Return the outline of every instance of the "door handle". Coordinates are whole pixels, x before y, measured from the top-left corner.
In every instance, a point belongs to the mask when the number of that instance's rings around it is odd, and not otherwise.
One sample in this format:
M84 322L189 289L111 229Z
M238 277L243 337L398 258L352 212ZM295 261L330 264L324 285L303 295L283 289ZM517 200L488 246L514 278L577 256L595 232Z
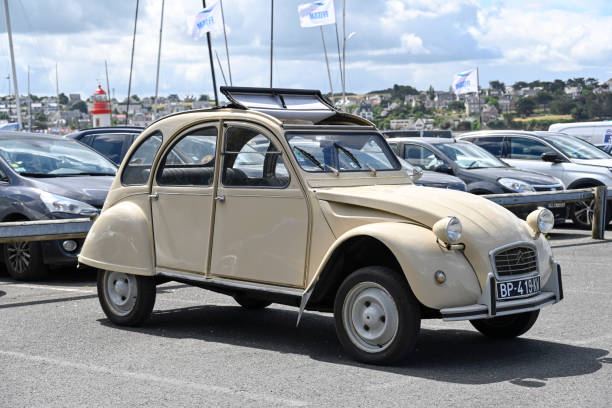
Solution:
M159 193L156 192L151 194L150 193L149 198L152 200L158 200L159 198Z
M216 201L221 202L225 201L225 196L223 195L219 195L214 198L215 200Z

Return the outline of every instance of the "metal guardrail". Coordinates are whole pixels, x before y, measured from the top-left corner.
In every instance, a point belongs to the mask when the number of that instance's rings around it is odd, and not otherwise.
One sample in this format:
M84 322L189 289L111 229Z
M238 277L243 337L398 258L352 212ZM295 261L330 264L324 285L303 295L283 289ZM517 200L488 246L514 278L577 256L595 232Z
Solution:
M604 239L604 235L607 224L606 210L608 197L612 197L612 188L601 186L597 187L560 191L530 192L526 193L494 194L481 196L505 207L514 207L532 205L544 205L554 203L569 203L594 200L593 210L592 231L592 237L595 239Z
M582 201L595 200L594 207L594 215L592 225L592 235L594 239L604 239L604 234L607 222L606 211L608 196L612 201L612 188L602 187L550 192L519 193L487 195L481 196L505 207L511 207L531 205L544 205L554 203L569 203ZM85 238L94 222L94 218L76 218L72 219L7 222L0 222L0 243L31 241L41 241L63 239Z

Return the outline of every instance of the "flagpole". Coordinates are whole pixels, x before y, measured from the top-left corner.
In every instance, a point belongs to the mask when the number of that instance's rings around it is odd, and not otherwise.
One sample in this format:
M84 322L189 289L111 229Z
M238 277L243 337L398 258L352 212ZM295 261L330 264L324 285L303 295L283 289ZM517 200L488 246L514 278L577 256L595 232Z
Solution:
M227 86L227 80L225 76L223 68L221 64L219 56L216 50L215 49L215 54L218 64L219 67L222 74L223 79L226 86Z
M274 15L274 0L271 0L271 22L270 43L270 88L272 88L273 82L273 37Z
M327 69L328 76L330 87L331 95L332 99L334 94L333 89L329 64L328 58L325 41L323 29L321 25L319 25L323 44L324 53Z
M482 129L482 111L480 95L479 75L479 70L477 66L476 70L477 78L477 92L478 96L479 116L480 126Z
M18 124L19 130L23 130L22 127L22 120L20 104L20 100L18 88L18 82L16 72L15 61L14 56L12 36L9 7L8 0L4 0L4 4L6 15L7 28L9 44L11 61L15 94L15 98L17 111ZM10 87L10 81L9 83L9 89Z
M206 35L207 37L208 50L212 76L213 85L215 101L215 105L219 107L218 95L216 81L215 73L213 56L212 55L212 51L211 38L210 31L207 31ZM202 0L203 4L203 8L206 9L206 0Z
M157 61L156 78L155 90L154 103L152 120L155 120L157 116L157 112L158 90L159 78L160 66L161 50L162 40L163 28L164 10L164 6L165 0L162 0L161 13L161 17L159 34L158 51Z
M347 1L343 0L343 8L342 12L343 24L343 36L342 59L342 102L343 110L347 111L346 110L346 97L345 93L346 79L346 70L345 72L346 64L346 22L345 18L346 14L346 2Z
M233 85L231 69L229 52L226 31L224 15L223 6L223 1L221 0L218 2L220 3L222 19L224 36L226 52L227 61L228 65L228 72L230 81L230 85ZM227 80L226 82L224 77L225 84L227 85ZM223 74L223 69L222 72Z
M134 25L133 39L131 55L130 71L129 75L128 90L127 98L126 115L125 123L127 126L129 115L129 110L131 91L131 85L133 68L133 64L135 44L136 33L137 27L137 23L139 4L139 0L136 0L136 7Z

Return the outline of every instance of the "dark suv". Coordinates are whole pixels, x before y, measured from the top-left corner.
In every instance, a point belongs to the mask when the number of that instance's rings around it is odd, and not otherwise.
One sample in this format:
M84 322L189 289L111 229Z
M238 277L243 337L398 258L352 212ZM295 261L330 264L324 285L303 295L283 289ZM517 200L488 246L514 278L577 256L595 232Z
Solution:
M126 153L136 137L142 132L144 128L133 126L116 126L114 127L104 127L88 129L68 134L63 137L77 140L91 147L105 156L116 164L120 164Z

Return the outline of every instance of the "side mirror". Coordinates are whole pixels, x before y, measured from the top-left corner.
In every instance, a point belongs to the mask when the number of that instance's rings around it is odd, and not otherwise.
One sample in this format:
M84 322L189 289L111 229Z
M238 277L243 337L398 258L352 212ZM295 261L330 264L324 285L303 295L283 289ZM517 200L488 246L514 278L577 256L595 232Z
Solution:
M453 175L453 170L451 167L444 163L439 163L441 164L438 164L432 169L436 172L444 173L448 174Z
M541 159L546 162L559 163L564 162L563 158L559 156L556 152L552 151L548 152L546 152L541 155Z
M413 167L411 174L409 171L409 176L411 179L413 183L420 179L423 175L423 170L419 167L417 166Z

